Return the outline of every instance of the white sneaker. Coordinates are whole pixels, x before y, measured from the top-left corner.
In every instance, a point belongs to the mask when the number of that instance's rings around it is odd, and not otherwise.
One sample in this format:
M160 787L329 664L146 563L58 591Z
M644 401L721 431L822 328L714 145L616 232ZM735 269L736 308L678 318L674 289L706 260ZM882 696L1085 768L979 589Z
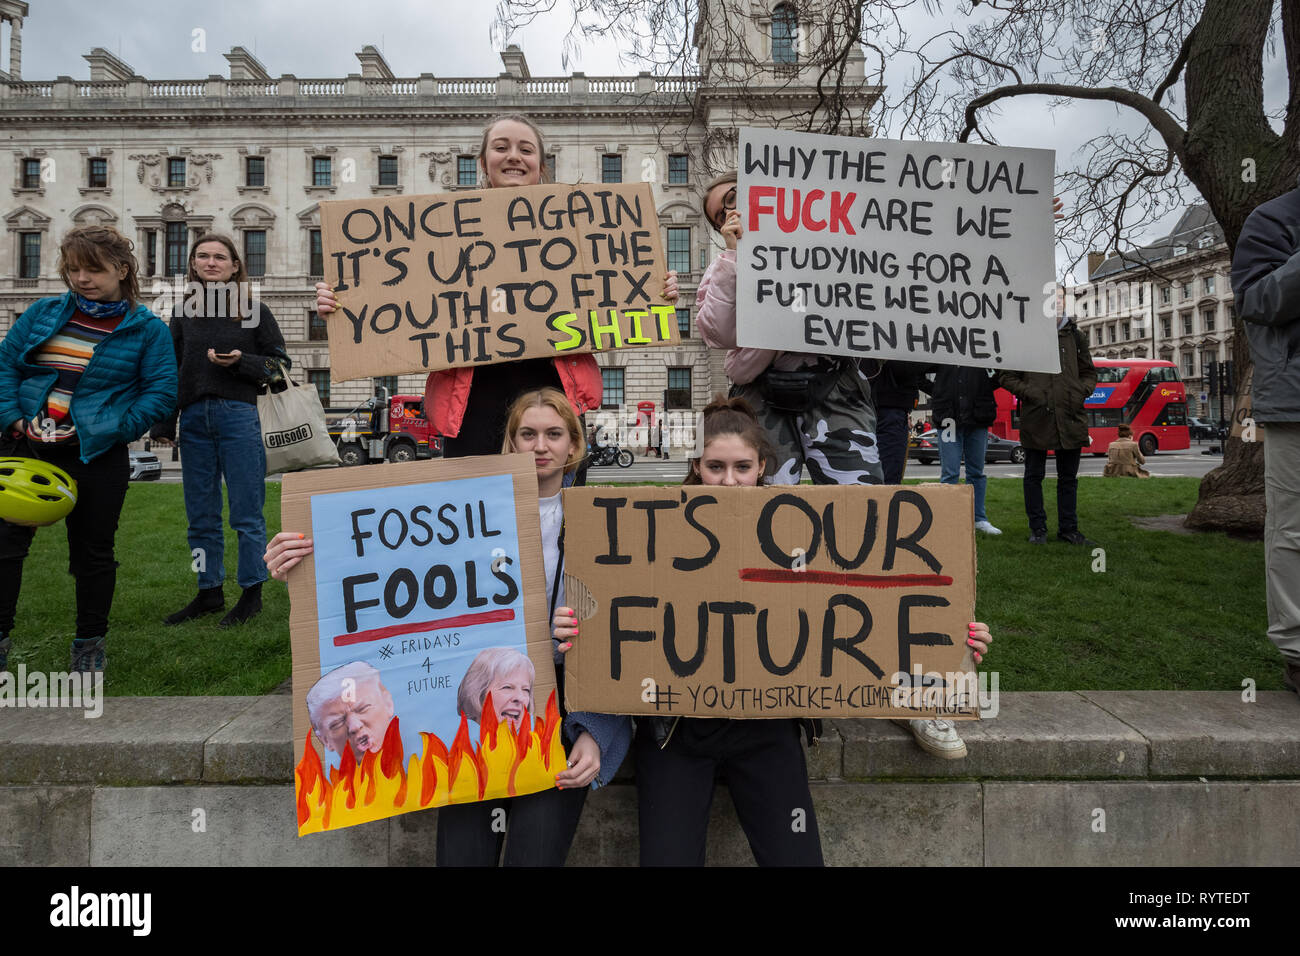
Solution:
M961 759L967 757L967 747L958 735L951 721L940 719L909 719L908 724L919 746L929 754L944 759Z
M990 535L1001 535L1001 530L994 526L987 520L983 520L975 523L975 529Z

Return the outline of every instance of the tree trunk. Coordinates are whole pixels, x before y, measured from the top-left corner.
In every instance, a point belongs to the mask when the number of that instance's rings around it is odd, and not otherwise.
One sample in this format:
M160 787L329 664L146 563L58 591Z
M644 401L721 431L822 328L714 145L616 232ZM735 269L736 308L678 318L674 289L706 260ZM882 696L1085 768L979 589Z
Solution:
M1254 208L1294 187L1300 162L1294 147L1297 133L1292 116L1282 137L1270 127L1263 111L1263 47L1272 6L1271 0L1208 0L1188 56L1185 85L1189 124L1181 155L1185 172L1205 199L1224 231L1229 249L1234 250L1244 222ZM1186 521L1190 528L1250 534L1262 534L1265 514L1262 444L1231 438L1225 443L1223 464L1204 476L1196 505ZM1233 322L1233 356L1238 386L1248 382L1252 362L1243 323L1238 316ZM1296 54L1295 22L1300 1L1284 0L1283 15L1288 64ZM1293 74L1289 77L1293 88L1300 82Z

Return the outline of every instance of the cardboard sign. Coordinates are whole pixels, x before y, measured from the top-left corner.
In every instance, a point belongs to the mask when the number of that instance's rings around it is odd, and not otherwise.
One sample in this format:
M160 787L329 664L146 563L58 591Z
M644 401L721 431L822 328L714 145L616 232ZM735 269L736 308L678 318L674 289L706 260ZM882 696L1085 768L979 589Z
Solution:
M969 486L853 486L575 488L564 490L567 601L579 612L581 635L566 656L566 705L571 709L612 713L748 718L941 716L974 719L979 715L972 656L965 640L974 609L975 571L972 490Z
M742 128L737 203L744 230L737 252L737 342L742 346L801 352L1052 372L1059 372L1055 318L1052 193L1054 156L1053 150L998 149L960 144L864 139Z
M289 574L290 630L293 658L294 738L301 755L295 775L299 836L426 808L529 793L551 787L566 761L560 734L540 539L535 467L530 455L508 455L287 474L282 495L282 527L309 533L315 552Z
M652 194L647 183L554 185L320 203L326 278L334 288L340 306L327 317L332 378L342 380L616 349L675 345L680 341L674 307L661 298L666 267Z

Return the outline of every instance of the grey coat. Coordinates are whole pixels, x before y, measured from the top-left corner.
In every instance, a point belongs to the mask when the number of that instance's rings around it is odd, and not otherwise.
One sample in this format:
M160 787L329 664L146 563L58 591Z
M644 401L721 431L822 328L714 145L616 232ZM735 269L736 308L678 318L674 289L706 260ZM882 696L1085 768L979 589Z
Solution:
M1300 422L1300 187L1257 207L1246 220L1233 255L1232 280L1237 310L1243 319L1254 365L1252 392L1253 417L1260 422Z

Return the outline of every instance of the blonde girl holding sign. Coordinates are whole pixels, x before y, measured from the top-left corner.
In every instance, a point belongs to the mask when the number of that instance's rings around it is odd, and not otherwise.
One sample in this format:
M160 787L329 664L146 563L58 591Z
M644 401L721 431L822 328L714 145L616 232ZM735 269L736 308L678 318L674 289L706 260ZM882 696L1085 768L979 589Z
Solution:
M549 387L561 390L578 415L602 404L602 374L592 353L578 355L528 359L513 362L451 368L431 373L426 382L424 412L444 441L444 455L449 458L498 453L504 438L506 412L515 396L532 389ZM530 119L518 113L497 116L484 128L478 159L481 176L488 188L515 188L549 183L544 134ZM333 290L324 282L316 284L318 312L323 316L333 312L337 305ZM678 299L677 273L669 271L666 275L662 294L669 302Z
M620 765L631 743L632 725L628 717L589 713L566 713L562 724L568 752L567 767L556 776L556 788L518 797L445 806L438 810L437 866L563 866L589 790L607 784ZM538 481L540 524L549 613L556 626L564 597L562 488L569 486L587 450L580 423L563 392L549 388L527 391L511 404L506 423L508 437L497 451L532 454ZM313 550L313 542L300 533L285 530L274 537L264 559L274 578L286 581L288 572ZM503 667L480 682L485 689L513 668L520 655L500 655ZM563 702L563 659L558 649L555 654L558 701ZM525 699L532 698L531 672L511 688ZM467 704L462 697L461 706L472 720L479 715L467 708L482 706L481 698ZM508 713L509 705L493 697L498 715ZM562 632L554 630L555 644Z

